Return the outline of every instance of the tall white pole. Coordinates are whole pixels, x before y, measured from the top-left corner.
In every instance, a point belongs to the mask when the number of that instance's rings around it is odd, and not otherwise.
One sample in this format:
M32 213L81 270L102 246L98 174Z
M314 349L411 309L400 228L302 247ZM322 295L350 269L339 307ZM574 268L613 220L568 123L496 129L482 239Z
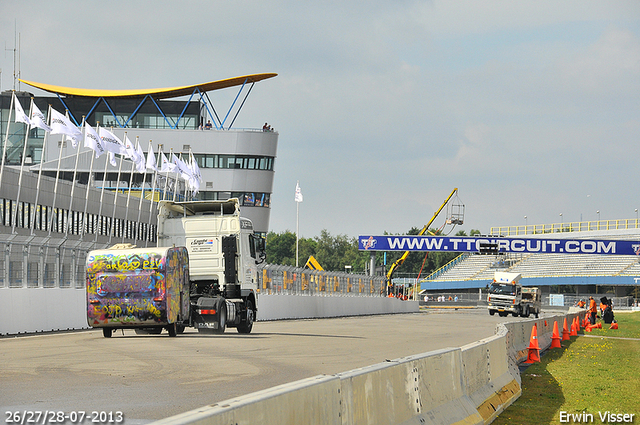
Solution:
M74 192L76 185L77 167L78 169L79 156L82 146L79 141L78 143L76 154L75 164L70 195L69 209L69 215L71 216L69 220L67 220L67 224L65 227L65 238L68 234L68 231L71 223L73 214L72 213L73 200L74 196ZM81 127L85 126L84 125L84 121L85 117L83 115Z
M59 218L55 213L56 208L57 190L58 185L59 181L60 172L60 168L62 153L65 141L65 135L62 136L59 148L59 155L57 164L56 177L54 188L54 195L52 205L52 211L50 223L49 231L48 235L51 236L53 226L53 222L54 216L57 222L60 222ZM64 214L61 210L58 211ZM56 230L59 231L59 229Z
M154 169L154 174L152 188L150 203L149 209L148 226L147 224L148 233L145 238L145 247L147 247L149 240L151 236L151 222L153 206L156 205L157 210L157 203L155 203L155 190L157 182L157 173L158 175L157 165L160 158L161 149L160 148L158 154L158 158L156 161L156 169ZM151 151L152 142L150 139L148 153ZM139 210L138 222L140 219L140 213L141 207ZM146 178L146 172L145 175Z
M298 244L299 238L299 202L296 201L296 252L296 269L299 265Z
M116 184L116 189L114 195L113 211L112 212L111 223L109 233L109 244L111 243L112 237L115 230L115 218L117 207L117 202L122 166L124 158L122 154L120 154L120 160ZM125 139L126 137L126 131L125 133ZM113 127L111 130L113 131Z
M132 185L134 170L136 167L136 163L132 161L132 165L131 169L130 180L129 182L127 199L125 211L125 218L128 217L128 212L130 201ZM136 136L136 151L137 153L137 148L139 145L139 138L140 137ZM123 231L122 239L122 243L124 243L125 236L125 232ZM136 222L136 226L138 225L139 219ZM145 172L145 177L146 175L146 170Z
M32 220L31 235L33 237L34 233L36 219L36 211L38 207L39 196L41 184L41 179L43 171L43 164L45 161L45 154L46 144L48 139L49 133L47 130L44 137L41 154L39 171L37 183L36 196L34 204L34 212ZM49 105L48 116L49 118L51 115L51 105ZM42 227L42 214L39 214L41 218L40 223L40 227ZM40 208L42 213L42 208L47 208L42 205Z
M110 162L109 157L112 153L110 152L105 152L106 155L105 160L105 166L104 170L102 186L101 190L100 201L98 216L98 221L100 225L98 230L97 230L94 238L94 242L96 242L101 229L103 226L103 218L101 215L103 203L103 199L106 182L106 177L108 166ZM99 123L96 123L97 132L99 133Z
M88 201L91 185L91 180L94 161L95 157L95 152L91 151L91 160L86 189L85 197L85 201L82 218L82 223L80 236L80 240L82 240L84 236L85 232L85 227L89 230L88 226L87 213ZM95 223L93 223L93 224L95 228ZM85 131L86 134L86 128Z
M11 99L9 113L7 121L7 125L6 134L3 145L2 157L0 160L0 186L2 181L3 175L6 156L6 153L9 135L9 130L11 122L11 113L14 107L15 92Z
M24 164L26 156L27 145L29 132L29 124L25 131L25 136L23 146L23 152L21 158L20 172L19 176L18 185L18 190L16 198L16 205L15 214L12 225L12 233L16 234L15 230L17 222L18 216L19 211L21 187L23 175L24 168ZM33 97L31 101L29 116L31 116L32 111L33 107ZM24 218L24 211L23 216Z

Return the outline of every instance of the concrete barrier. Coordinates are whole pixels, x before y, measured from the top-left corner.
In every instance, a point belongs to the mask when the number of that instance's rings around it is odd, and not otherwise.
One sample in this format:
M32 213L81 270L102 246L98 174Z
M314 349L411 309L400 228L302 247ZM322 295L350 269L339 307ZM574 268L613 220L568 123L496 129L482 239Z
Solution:
M454 349L445 349L397 359L331 376L315 377L219 403L159 421L154 423L165 425L192 424L243 424L282 425L304 423L325 423L347 425L374 424L489 424L522 394L518 364L526 358L533 325L537 326L540 349L549 348L554 321L571 321L575 317L585 316L583 312L571 312L566 315L512 322L498 325L494 336ZM318 422L317 411L322 412L324 422Z
M0 288L0 335L28 333L63 330L88 329L86 315L86 297L84 289L66 288Z
M342 391L342 424L369 424L376 423L393 424L410 423L433 424L452 423L479 424L483 422L471 400L467 397L462 376L462 367L460 349L445 349L408 357L339 374Z
M461 348L461 354L463 366L463 377L468 395L483 420L483 423L490 423L507 407L515 401L521 394L521 381L517 367L510 367L506 342L506 330L492 337L469 344Z
M0 335L10 335L50 331L87 329L86 309L86 293L84 288L0 288ZM346 316L419 312L418 301L404 301L394 298L359 296L291 295L279 294L269 295L259 294L258 299L258 320L274 320L308 318L342 317Z
M402 313L414 313L419 311L418 301L403 301L396 298L358 296L326 295L314 295L258 294L258 310L257 321L265 320L298 319L336 317L364 315Z
M338 377L322 375L275 387L187 412L170 418L154 422L156 424L188 424L201 425L282 424L337 425L342 424L340 406L340 381Z

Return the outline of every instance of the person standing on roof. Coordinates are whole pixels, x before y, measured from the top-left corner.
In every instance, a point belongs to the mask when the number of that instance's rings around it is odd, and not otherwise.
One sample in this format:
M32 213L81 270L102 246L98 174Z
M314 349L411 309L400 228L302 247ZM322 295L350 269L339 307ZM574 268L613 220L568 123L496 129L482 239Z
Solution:
M588 310L590 314L590 324L595 325L597 313L597 307L596 302L591 295L589 298L589 310Z

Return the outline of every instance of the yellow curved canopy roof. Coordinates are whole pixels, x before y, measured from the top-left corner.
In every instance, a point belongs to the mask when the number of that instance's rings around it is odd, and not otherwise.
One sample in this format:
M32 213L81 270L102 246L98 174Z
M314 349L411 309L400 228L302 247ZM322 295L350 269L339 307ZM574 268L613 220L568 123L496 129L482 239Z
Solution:
M20 79L20 81L33 87L52 93L69 96L94 97L117 98L141 98L150 95L157 99L164 99L191 95L197 87L200 91L206 92L241 85L245 83L252 83L277 76L277 73L264 73L262 74L255 74L187 86L156 89L128 90L111 90L89 89L72 88L34 82Z

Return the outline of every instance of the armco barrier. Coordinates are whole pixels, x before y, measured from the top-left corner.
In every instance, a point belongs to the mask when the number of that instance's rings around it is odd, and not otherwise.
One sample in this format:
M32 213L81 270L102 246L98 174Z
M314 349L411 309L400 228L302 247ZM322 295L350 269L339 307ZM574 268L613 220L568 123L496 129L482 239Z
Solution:
M562 324L566 316L568 323L575 317L584 317L584 310L563 315L504 323L497 326L496 335L459 348L439 350L394 360L330 376L318 376L221 402L155 422L160 425L194 424L223 425L235 424L294 425L299 423L352 425L369 424L489 424L507 407L521 395L521 382L517 365L527 358L527 351L533 325L537 324L540 349L547 349L550 345L554 319Z

